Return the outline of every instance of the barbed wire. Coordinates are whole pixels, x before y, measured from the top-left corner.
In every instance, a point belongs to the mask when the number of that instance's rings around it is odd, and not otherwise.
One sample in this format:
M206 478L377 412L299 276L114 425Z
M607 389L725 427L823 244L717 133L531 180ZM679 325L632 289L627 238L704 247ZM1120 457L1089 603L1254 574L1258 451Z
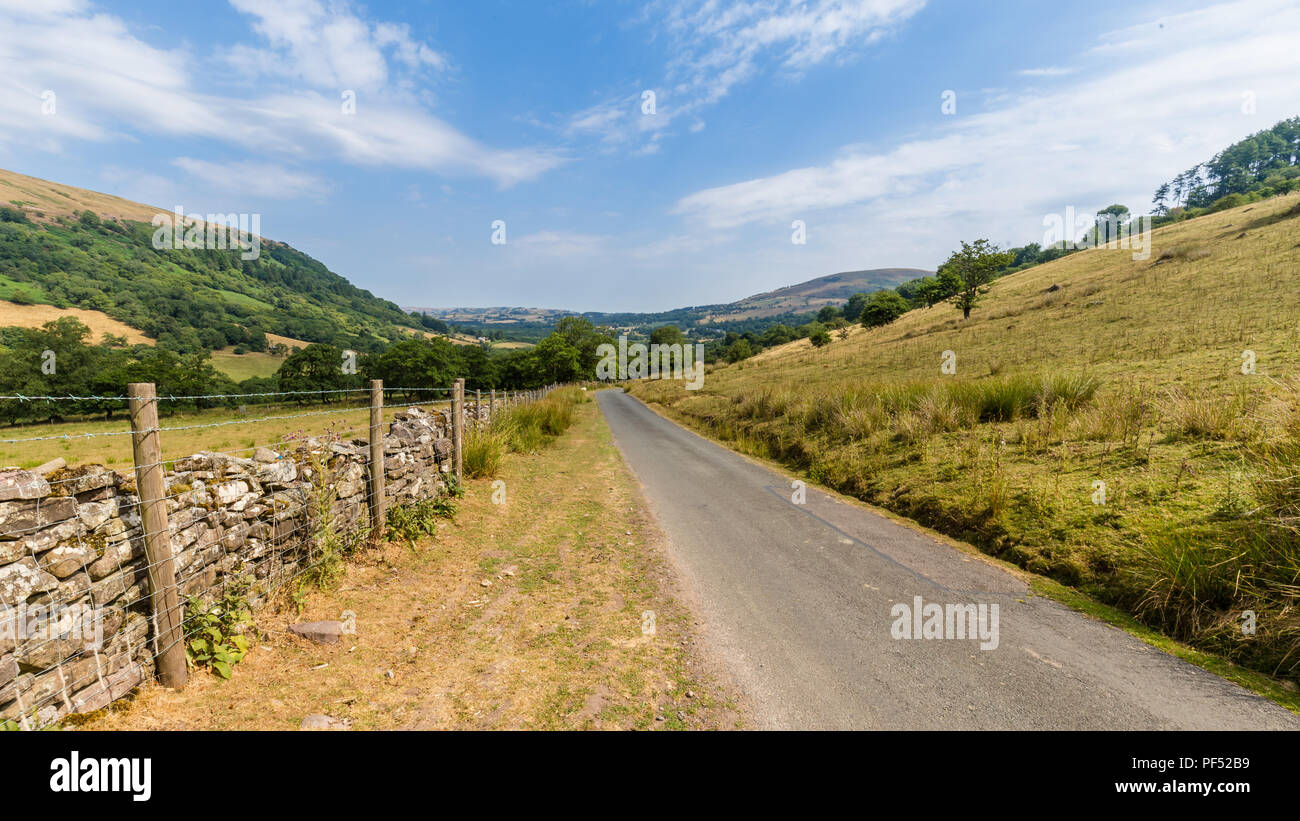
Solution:
M189 614L188 601L207 599L214 594L251 581L262 603L329 560L329 556L317 553L312 544L320 527L310 494L266 519L264 512L226 527L227 504L211 507L177 527L173 520L166 537L170 540L202 523L206 533L216 530L213 544L233 552L256 531L262 550L239 561L234 568L219 567L211 583L195 582L219 566L200 557L195 548L204 543L190 539L164 559L152 561L144 542L149 536L140 514L147 503L170 503L188 496L195 490L167 487L162 499L141 499L137 493L119 489L112 515L128 525L114 540L110 568L100 567L92 574L91 564L106 553L103 547L90 548L91 529L77 523L74 540L81 552L79 572L87 577L87 589L53 592L53 604L67 603L67 598L88 594L92 607L112 607L120 595L119 584L129 591L135 585L154 584L154 569L167 562L175 566L174 585L181 602L181 623L170 643L163 636L149 596L137 594L117 605L124 616L114 629L113 644L120 643L114 653L124 652L127 664L140 665L146 677L154 664L141 654L143 650L153 657L193 637L201 628L183 629ZM58 688L48 686L19 688L14 693L22 726L46 726L56 721L63 710L78 711L85 698L101 698L109 676L101 661L82 666L85 661L107 651L107 645L79 648L39 672L38 676L58 669ZM309 444L316 436L333 439L368 431L373 438L377 426L355 421L342 430L323 431L310 438L292 434L278 441L225 451L197 452L230 458L259 448ZM359 406L191 425L149 428L138 433L200 429L364 411L370 406ZM373 481L366 481L358 493L328 502L333 517L358 507L370 513L376 510L377 491ZM385 525L357 515L347 525L351 538L363 540L372 527ZM6 540L58 526L39 518L31 527L5 531ZM134 433L127 431L28 438L20 441L67 440ZM385 506L420 496L415 490L385 491ZM342 454L351 457L348 462L374 470L363 448ZM533 392L517 392L517 398L542 399L551 391L549 387ZM27 554L41 568L44 551L28 543ZM400 410L435 403L409 402L383 406L383 410ZM67 636L50 635L41 644L62 648ZM145 618L143 633L135 637L139 622L132 626L126 614ZM431 457L427 467L440 477L442 457ZM475 402L472 422L477 425L487 422L479 413L484 405ZM76 482L93 473L53 480L52 485ZM174 458L139 467L166 467L179 461ZM513 404L487 405L489 412L509 410ZM63 703L56 713L40 715L45 709ZM441 409L436 411L442 425L449 423ZM462 407L467 415L472 411L467 396ZM132 574L118 582L108 583L121 574ZM203 604L208 613L220 604ZM102 690L89 693L98 681ZM381 426L397 420L381 419ZM101 584L108 591L101 600ZM336 474L327 470L320 478ZM508 403L511 392L502 392ZM78 523L77 515L67 521Z
M368 393L370 389L366 387L358 388L307 390L241 393L233 394L208 394L190 395L160 394L149 398L154 400L181 401L219 399L259 398L263 397L325 395L348 393ZM47 401L127 401L135 397L127 395L31 395L16 394L12 395L0 395L0 400L11 400L24 402ZM437 387L385 387L384 392L394 392L409 393L422 391L429 392L450 392L453 388Z
M17 444L44 441L67 441L105 437L131 435L135 433L172 432L221 427L235 425L246 425L269 421L281 421L299 418L345 413L368 410L371 405L357 405L351 407L280 415L256 417L249 419L240 419L191 425L175 426L162 426L135 430L90 432L10 439L0 439L0 444ZM382 410L415 407L430 404L419 402L384 404ZM447 400L436 400L440 403Z

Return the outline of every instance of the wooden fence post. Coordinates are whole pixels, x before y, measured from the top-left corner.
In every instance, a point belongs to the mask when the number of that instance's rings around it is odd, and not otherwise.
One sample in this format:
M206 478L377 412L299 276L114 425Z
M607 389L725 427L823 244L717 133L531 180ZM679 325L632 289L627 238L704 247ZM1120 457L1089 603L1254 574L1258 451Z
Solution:
M133 457L145 547L154 629L157 677L164 686L176 689L184 687L188 679L182 623L183 619L176 583L166 505L166 491L159 436L155 385L151 383L129 383L128 388L128 408L132 432Z
M386 486L383 421L383 380L370 380L370 418L369 435L370 457L369 461L370 473L370 488L369 510L371 527L370 540L373 547L379 545L384 539L386 527Z
M476 429L480 427L481 423L481 389L476 389L475 393L474 412L474 426Z
M453 421L452 431L453 435L454 469L455 476L459 482L462 478L462 462L464 431L464 385L465 381L462 377L454 380L453 389L452 409Z
M494 417L496 412L496 389L490 389L489 408L489 418Z

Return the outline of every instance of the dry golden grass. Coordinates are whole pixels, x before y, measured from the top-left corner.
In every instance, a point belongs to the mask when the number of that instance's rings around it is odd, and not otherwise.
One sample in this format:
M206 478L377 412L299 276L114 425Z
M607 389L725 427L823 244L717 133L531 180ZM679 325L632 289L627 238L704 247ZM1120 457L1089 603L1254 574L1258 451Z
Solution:
M91 329L91 341L97 344L105 333L126 337L127 344L153 344L153 340L144 336L142 332L108 316L102 312L77 308L60 308L50 305L22 305L0 300L0 327L11 326L31 328L38 328L45 323L69 316L77 319Z
M1274 533L1256 540L1251 516L1264 515L1250 488L1259 447L1286 434L1300 382L1300 197L1293 194L1157 229L1149 260L1134 260L1130 250L1089 250L1000 279L968 322L949 304L913 311L883 329L860 329L818 350L802 339L740 363L711 368L698 393L668 381L635 385L632 392L743 451L784 462L810 478L908 517L1134 612L1153 626L1271 673L1300 677L1300 603L1283 594L1296 547ZM1249 608L1267 613L1268 632L1247 638L1230 630L1233 614ZM1071 402L1045 407L1032 397L1042 379L1057 379ZM1215 586L1163 579L1194 568ZM1245 556L1240 583L1218 583ZM956 374L939 370L945 351L956 353ZM1241 372L1246 350L1254 353L1255 374ZM1233 552L1231 546L1250 537L1253 550ZM1096 503L1097 482L1105 482L1105 502ZM1100 383L1095 393L1077 390L1087 381ZM1204 556L1204 568L1187 564Z
M659 544L659 536L593 402L578 406L576 425L543 453L509 457L501 474L507 489L505 504L494 504L489 480L471 480L454 522L442 522L436 537L411 550L391 544L350 564L336 588L313 593L301 617L291 611L258 614L257 625L264 634L227 682L199 673L182 693L147 684L129 707L98 713L85 729L295 729L306 714L322 713L350 720L356 729L672 729L737 727L744 714L695 651L691 615L678 597ZM338 619L346 609L356 613L358 633L336 646L317 646L286 633L287 626L299 620ZM643 611L656 613L655 635L642 634Z
M284 344L291 349L295 347L300 348L306 348L310 343L305 341L267 332L265 335L269 344L275 344L280 343Z
M1300 351L1300 216L1262 224L1300 204L1300 195L1289 195L1157 229L1150 260L1132 261L1130 251L1099 249L1083 252L1003 278L967 323L949 304L912 311L887 327L869 330L855 328L847 341L837 339L818 352L805 339L764 352L750 362L770 364L759 372L724 367L710 375L711 387L743 381L794 385L938 376L942 351L956 351L959 376L984 376L994 364L1010 369L1088 367L1102 374L1130 374L1155 382L1173 381L1196 385L1222 384L1239 376L1242 350L1254 350L1261 375L1282 377L1297 370ZM1213 250L1212 255L1188 260L1158 260L1164 251L1195 242Z
M32 220L49 221L58 216L69 216L88 209L103 217L108 216L148 223L156 213L171 211L171 207L159 208L135 202L111 195L31 177L0 168L0 204L10 205L20 201ZM33 212L44 212L43 218Z

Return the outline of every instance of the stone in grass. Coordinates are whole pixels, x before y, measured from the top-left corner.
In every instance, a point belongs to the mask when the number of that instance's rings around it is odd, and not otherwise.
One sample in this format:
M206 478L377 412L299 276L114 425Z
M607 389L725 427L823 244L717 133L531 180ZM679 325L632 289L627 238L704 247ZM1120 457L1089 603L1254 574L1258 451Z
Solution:
M319 644L338 644L344 632L344 623L334 620L328 620L295 624L288 628L294 634Z
M299 729L304 730L332 731L337 730L351 730L351 720L336 718L322 714L313 714L307 716L301 721Z

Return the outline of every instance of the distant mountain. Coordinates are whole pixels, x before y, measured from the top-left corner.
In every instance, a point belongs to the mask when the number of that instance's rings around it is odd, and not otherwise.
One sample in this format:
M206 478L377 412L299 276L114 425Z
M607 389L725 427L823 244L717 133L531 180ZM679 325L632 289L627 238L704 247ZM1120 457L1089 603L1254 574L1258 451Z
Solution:
M256 351L265 348L265 333L311 342L326 342L369 350L416 332L417 322L392 303L355 286L318 261L284 243L262 239L256 259L238 249L154 248L153 216L172 211L0 169L0 301L99 311L180 353L244 345Z
M818 310L825 305L842 303L855 293L876 291L894 287L903 282L934 273L926 270L909 268L884 268L836 273L745 298L719 308L707 321L725 321Z
M748 297L731 303L684 307L668 311L643 313L582 312L595 323L621 327L632 327L668 323L689 327L814 312L826 305L836 305L844 302L855 293L885 289L934 272L913 268L885 268L836 273ZM479 326L492 325L507 327L514 325L548 324L576 312L554 309L508 307L490 308L442 308L408 307L404 310L423 313L453 323Z

